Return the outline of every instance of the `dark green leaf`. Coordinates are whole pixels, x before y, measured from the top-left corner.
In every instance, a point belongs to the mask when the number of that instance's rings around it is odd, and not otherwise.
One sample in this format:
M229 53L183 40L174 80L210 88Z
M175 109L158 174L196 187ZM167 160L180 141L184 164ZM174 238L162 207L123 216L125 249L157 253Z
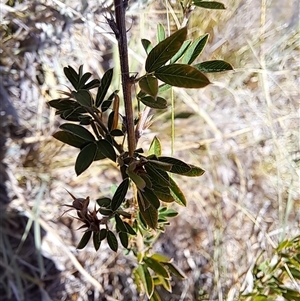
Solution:
M92 121L92 118L89 116L78 116L78 117L80 121L80 125L90 125Z
M142 39L141 41L144 49L147 55L148 54L149 54L152 49L153 49L153 46L152 46L150 41L146 39Z
M101 242L100 237L100 232L94 232L93 235L93 242L95 250L97 251L100 247Z
M48 102L49 105L54 108L58 110L58 111L62 111L70 109L74 109L77 106L79 106L75 101L71 100L68 98L60 98L58 99L54 99Z
M91 81L83 86L82 89L89 90L94 88L99 87L100 81L97 79L95 79Z
M130 165L126 170L126 172L132 181L134 182L138 189L142 190L143 191L146 185L146 183L144 179L139 175L134 172L134 171L130 169Z
M170 185L169 181L169 177L167 173L165 171L157 169L156 166L151 164L152 163L147 163L146 165L145 163L145 168L152 181L159 183L159 185L164 186L168 186Z
M226 9L224 5L225 4L219 3L221 2L211 1L206 1L198 0L194 0L194 5L200 7L208 9Z
M170 276L168 272L164 266L161 263L150 257L144 257L144 261L147 265L150 268L157 274L169 280Z
M93 105L93 99L91 93L87 90L83 90L81 89L77 91L79 92L73 91L72 94L76 100L81 106L86 107L92 107Z
M63 131L59 131L54 134L53 133L53 137L62 142L77 148L82 148L87 142L87 141L71 133Z
M146 294L148 297L149 299L152 295L154 290L154 285L152 277L149 272L147 267L144 265L142 265L144 272L145 277L145 281L144 285L146 290Z
M172 164L172 168L170 170L171 173L181 174L185 174L191 171L192 167L191 169L190 165L189 165L182 161L178 159L170 157L161 156L157 158L159 159L157 160L167 163Z
M103 112L107 111L110 107L112 103L112 100L107 100L103 102L101 106L101 111Z
M86 232L85 232L80 241L78 245L77 244L77 249L83 249L87 244L91 237L92 232L90 231Z
M108 244L112 251L117 252L118 248L118 243L117 239L115 235L112 231L108 230L107 233L107 240Z
M139 81L139 85L142 91L156 99L158 92L158 80L153 76L149 75L149 76L144 77Z
M185 279L186 277L183 272L178 269L175 265L169 262L164 262L164 265L168 267L167 268L171 271L170 272L180 279Z
M99 198L96 200L97 204L101 207L109 207L111 204L111 199L106 197L102 197L104 198Z
M70 66L66 67L63 68L65 69L63 69L66 76L71 83L75 89L78 89L78 85L79 77L76 71Z
M103 101L106 95L111 83L113 75L113 69L108 69L103 76L102 80L101 78L100 86L99 86L96 98L96 107L99 107Z
M185 41L182 45L178 52L171 58L170 63L171 64L173 64L177 62L183 55L187 50L190 45L191 45L192 41L188 40L190 41Z
M83 73L83 65L80 65L78 75L78 79L80 79L82 77Z
M127 178L123 180L123 181L118 187L112 199L112 204L111 206L114 211L118 209L124 200L129 186L129 178Z
M94 143L90 143L83 148L78 155L75 164L75 171L78 177L82 172L83 172L91 165L94 160L97 150L97 145Z
M90 141L94 141L95 139L93 135L85 128L79 125L74 124L70 123L65 123L60 126L60 130L61 128L62 130L70 133L84 140Z
M119 129L115 129L111 131L110 130L110 135L116 137L124 136L124 133Z
M165 30L163 25L159 23L157 26L157 43L159 43L163 41L166 37L165 34Z
M168 209L167 210L163 212L159 212L159 216L165 217L169 218L174 217L178 215L178 212L173 209L170 208Z
M177 203L182 206L186 206L187 202L186 203L186 199L183 193L176 183L171 177L170 179L170 186L171 194Z
M116 112L112 111L111 112L109 115L107 125L109 131L111 130L114 122L114 117L115 113Z
M124 248L128 248L128 234L123 232L119 232L119 236L121 243Z
M171 65L164 66L155 71L155 76L162 81L173 86L181 87L186 88L202 88L211 83L206 76L201 72L195 68L191 66L182 64L173 64Z
M116 162L116 153L113 147L106 139L102 139L102 140L97 141L97 146L99 151L106 157L110 159L115 162Z
M144 220L150 228L155 229L157 228L158 218L158 210L151 204L144 200L140 194L139 192L138 194L138 198L137 196L140 213Z
M90 72L86 72L88 73L83 74L79 81L78 89L82 89L85 84L89 79L92 75Z
M160 97L157 97L155 100L153 97L149 96L146 96L139 99L143 104L149 107L157 109L163 109L167 108L167 102L164 98Z
M107 229L104 228L100 230L100 239L101 241L105 239L107 236Z
M212 61L207 61L197 64L192 67L194 67L202 72L207 73L220 72L224 71L233 70L233 66L228 63L224 61L220 60L210 60Z
M115 215L116 227L119 233L121 230L121 232L125 232L126 234L127 230L127 229L124 223L121 218L120 218L118 214Z
M162 66L169 60L174 56L181 47L186 38L187 32L187 28L185 27L177 31L169 37L164 40L154 47L150 52L146 60L145 68L148 73L152 72L156 70Z
M149 148L148 153L148 155L155 154L153 155L160 156L162 152L162 149L161 144L159 139L155 136L152 141Z
M132 235L136 235L136 233L132 227L126 222L124 222L124 224L127 230L126 232Z
M159 199L157 197L149 188L145 187L144 191L142 192L141 190L140 192L143 196L143 198L147 200L150 204L154 206L154 208L158 209L160 205Z
M83 115L82 114L78 112L78 110L71 109L69 110L63 111L60 115L61 118L69 121L75 121L77 122L81 120L78 118L85 116Z
M148 158L148 162L152 165L157 169L159 169L165 171L169 171L173 168L172 167L173 164L168 163L160 161L158 161L158 157L156 157L153 159L151 159L152 155L151 155L146 158Z
M192 169L186 173L180 174L182 175L190 177L197 177L203 175L205 172L206 171L201 168L190 164L189 163L189 167Z
M170 188L165 186L161 186L155 182L153 184L153 190L157 197L162 201L168 203L174 202L176 200L172 197Z
M209 35L210 34L206 34L196 39L187 50L182 60L183 64L187 64L190 65L202 52L207 42Z

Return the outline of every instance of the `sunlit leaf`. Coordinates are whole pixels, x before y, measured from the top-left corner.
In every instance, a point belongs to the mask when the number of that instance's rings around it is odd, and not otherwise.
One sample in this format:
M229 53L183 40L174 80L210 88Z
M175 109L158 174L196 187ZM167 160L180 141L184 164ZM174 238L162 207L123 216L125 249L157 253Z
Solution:
M115 162L116 162L116 154L115 150L111 144L105 139L100 139L102 140L97 141L97 146L99 151L106 157Z
M187 202L185 197L183 193L176 183L171 177L170 180L170 186L171 194L177 203L182 206L186 206Z
M108 244L112 251L117 252L118 248L118 243L117 239L115 235L112 231L108 230L107 233L107 240Z
M94 143L90 143L83 148L78 155L75 164L75 171L77 175L77 176L81 174L83 172L91 165L94 160L97 150L97 145Z
M181 174L185 174L191 171L192 167L191 169L190 165L189 165L182 161L178 159L170 157L162 156L158 157L158 158L160 162L161 161L165 163L172 164L172 166L170 170L171 173Z
M152 108L157 109L163 109L167 108L167 102L164 98L160 97L157 97L155 100L153 97L149 96L146 96L138 99L145 105Z
M170 280L167 279L161 276L158 276L158 277L160 280L161 285L169 292L172 292L172 288L171 285Z
M119 232L119 236L121 243L124 248L128 248L128 234L123 232Z
M81 89L77 91L79 92L73 91L72 94L76 100L81 106L86 107L92 107L93 103L93 99L91 93L87 90L83 90Z
M156 274L160 275L165 278L168 279L170 278L170 276L168 272L164 266L161 263L150 257L144 257L144 261L150 269L151 268Z
M144 271L145 283L144 283L146 291L146 295L148 296L149 299L152 295L154 290L154 285L152 277L149 272L147 267L144 265L142 265Z
M206 44L209 37L209 34L206 34L196 39L186 51L182 61L183 64L187 64L190 65L202 52Z
M152 49L153 49L153 46L152 46L150 41L146 39L142 39L141 41L144 49L147 55L148 54L149 54Z
M139 81L139 85L142 91L156 99L158 92L158 79L153 76L150 75L143 78Z
M148 301L162 301L157 291L154 291L152 296L150 300Z
M155 71L155 76L162 81L173 86L188 88L202 88L211 83L206 76L201 72L195 68L191 66L182 64L173 64L171 65L164 66Z
M206 1L198 0L194 0L194 5L200 7L208 9L226 9L223 3L218 2L214 1Z
M212 61L207 61L197 64L192 67L194 67L202 72L206 73L221 72L226 71L233 70L233 69L232 65L224 61L220 60L210 60Z
M71 123L67 123L60 125L60 127L59 128L76 136L84 140L90 141L94 141L95 139L95 137L85 128L79 125Z
M203 175L205 172L206 171L201 168L194 165L188 164L191 169L188 172L180 174L182 175L190 177L197 177Z
M151 143L148 151L148 155L155 154L153 155L160 156L162 152L162 149L160 141L155 135Z
M87 142L87 141L71 133L63 131L59 131L55 133L54 132L53 137L62 142L71 146L78 148L82 148Z
M174 217L178 215L178 212L175 210L171 208L168 209L164 211L159 213L159 216L161 216L169 218Z
M104 74L101 80L100 85L97 92L96 99L96 107L99 107L103 101L111 84L112 79L113 75L113 69L108 69Z
M175 265L169 262L164 262L164 265L169 269L171 273L180 279L185 279L186 277L183 272L178 269Z
M168 263L172 262L172 259L161 254L156 253L152 255L151 254L151 258L152 258L157 261L160 262L164 263Z
M143 199L141 195L138 192L138 198L137 196L140 213L146 223L150 228L155 229L157 228L158 216L158 210L152 205Z
M97 251L100 247L101 242L100 237L100 232L94 232L93 235L93 242L95 250Z
M188 40L189 41L184 41L184 42L178 52L171 58L170 63L171 64L176 63L183 55L187 50L190 45L191 45L192 41Z
M129 186L129 178L127 178L123 180L123 181L118 187L112 199L112 203L111 206L114 211L118 209L124 200Z
M177 53L184 41L185 41L187 33L187 28L185 27L177 31L169 37L164 40L154 47L150 52L146 60L145 68L148 73L152 72L156 70L162 66Z
M82 249L86 246L89 241L91 237L92 233L91 231L87 231L89 232L85 232L82 237L78 245L77 244L77 249Z
M157 42L159 43L163 41L166 37L165 35L165 31L164 27L160 22L157 26Z

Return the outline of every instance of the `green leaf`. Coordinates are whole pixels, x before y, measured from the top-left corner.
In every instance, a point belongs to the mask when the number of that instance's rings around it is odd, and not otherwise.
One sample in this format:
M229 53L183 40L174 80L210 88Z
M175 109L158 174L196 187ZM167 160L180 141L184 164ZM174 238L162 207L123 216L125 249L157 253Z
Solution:
M66 67L65 66L63 70L64 72L64 73L75 89L79 88L78 87L78 83L79 77L76 71L70 66Z
M146 266L141 264L135 269L136 273L139 277L139 279L143 286L147 296L149 299L152 295L154 290L154 285L153 280Z
M123 232L119 232L119 236L122 246L127 249L128 247L128 234Z
M93 162L96 155L97 149L97 145L94 143L90 143L83 148L78 155L75 164L75 171L77 175L78 176L88 168L92 163Z
M176 183L171 177L170 180L170 186L171 194L177 203L182 206L186 206L187 202L185 197L183 193Z
M137 197L139 208L141 215L145 221L148 226L153 229L155 229L157 228L158 218L158 210L151 204L144 200L140 194L139 192Z
M178 212L175 210L170 208L160 214L158 215L161 216L169 218L174 217L178 215Z
M159 199L157 197L154 193L153 191L146 187L145 188L143 192L141 190L140 192L143 196L143 198L147 200L150 204L154 206L154 208L158 209L160 205Z
M115 235L112 231L108 230L107 233L107 240L108 244L112 251L117 252L118 248L118 243L117 239Z
M127 167L126 172L132 181L134 182L138 189L140 189L142 192L146 186L146 182L145 181L142 177L134 172L135 171L130 170L130 168L128 168Z
M93 80L81 87L81 89L89 90L94 88L99 87L100 83L101 82L97 79L93 79Z
M171 278L170 277L170 275L166 269L161 263L150 257L144 257L144 261L147 265L150 268L157 274L167 279Z
M158 183L162 186L168 186L170 185L169 178L168 174L165 171L157 169L155 166L150 163L148 163L144 166L147 172L151 179L152 180Z
M100 247L101 242L100 237L100 232L93 232L93 242L95 250L97 251Z
M164 40L154 47L150 52L146 60L145 68L148 73L150 73L156 70L162 66L169 60L174 56L181 47L186 38L187 32L187 28L185 27L177 31L169 37Z
M155 135L151 143L148 151L148 155L152 155L153 154L157 156L161 156L162 150L161 144L159 139L158 139Z
M158 92L158 79L153 76L150 75L143 78L139 81L139 85L142 91L156 99Z
M59 111L64 111L70 109L75 109L75 107L80 107L77 102L74 101L68 98L57 98L59 99L54 99L48 102L48 106L49 105L54 108L58 110ZM84 110L83 110L84 112L86 111Z
M126 232L132 235L136 235L136 233L132 227L126 222L123 222L127 230Z
M62 142L71 146L78 148L82 148L87 142L87 141L71 133L63 131L59 131L55 133L54 132L53 137Z
M118 214L115 215L116 226L117 230L123 232L125 232L126 234L127 230L127 229L124 223L121 218L120 218Z
M166 37L165 34L165 30L163 25L159 23L157 26L157 42L159 43L163 41Z
M88 130L81 126L76 124L70 123L61 124L59 128L76 136L84 140L91 141L95 141L95 139L94 137Z
M151 254L151 258L159 262L164 263L168 263L172 262L172 259L161 254L156 253L152 255Z
M207 61L197 64L192 67L194 67L202 72L206 73L221 72L226 71L233 70L233 69L232 65L224 61L220 60L210 60L212 61Z
M81 106L86 107L92 107L93 105L93 99L91 93L87 90L83 90L81 89L77 91L79 92L73 91L72 94L76 100Z
M103 101L111 84L112 79L113 75L113 69L108 69L104 74L101 80L100 85L97 92L96 99L96 107L99 107Z
M171 58L170 63L171 64L173 64L177 62L183 55L187 50L191 44L193 42L189 40L188 41L184 41L184 42L178 52Z
M195 40L187 50L182 60L183 64L187 64L190 65L202 52L206 44L209 37L209 34L204 34L206 35L201 36Z
M109 207L111 204L111 199L107 197L102 197L104 198L98 198L96 201L97 204L101 207Z
M110 131L110 135L115 137L119 137L124 136L124 133L119 129L112 129L114 130Z
M147 55L148 54L149 54L152 49L153 49L153 46L152 46L150 41L146 39L142 39L141 41L144 49Z
M159 279L161 284L168 292L172 292L171 284L169 280L162 277L163 276L158 276Z
M111 207L113 211L117 210L120 206L124 200L129 186L129 178L127 178L123 180L123 181L118 187L112 199L112 202Z
M146 96L138 99L145 105L152 108L157 109L163 109L167 108L167 102L164 98L160 97L157 97L155 100L153 97L149 96Z
M162 301L158 293L156 292L158 291L154 291L152 296L150 300L148 301Z
M171 194L171 192L170 188L165 186L161 186L155 182L153 182L153 190L157 197L162 201L168 203L174 202L175 200Z
M101 241L105 239L106 239L107 235L107 229L104 228L100 230L100 239Z
M180 175L191 177L197 177L202 175L206 172L202 168L189 164L190 169L191 167L190 171L187 172Z
M191 66L182 64L173 64L171 65L164 66L155 71L155 76L162 81L172 86L187 88L202 88L206 86L210 83L209 79L201 72L195 68Z
M115 162L116 162L116 153L113 147L106 139L102 139L102 140L97 141L97 146L99 151L106 157Z
M171 273L180 279L182 279L182 280L186 278L186 277L182 271L181 271L174 265L170 262L164 262L164 265L169 269Z
M158 157L158 160L163 162L165 163L172 164L172 166L170 170L171 173L182 174L186 174L192 170L191 166L180 160L175 158L169 157L162 156Z
M86 72L88 73L83 74L79 81L78 89L82 89L85 84L89 79L92 75L90 72Z
M194 0L194 5L200 7L208 9L226 9L223 3L218 2L214 1L206 1L198 0Z
M78 245L77 244L77 249L83 249L87 244L91 237L92 232L90 231L86 232L85 232L82 237Z

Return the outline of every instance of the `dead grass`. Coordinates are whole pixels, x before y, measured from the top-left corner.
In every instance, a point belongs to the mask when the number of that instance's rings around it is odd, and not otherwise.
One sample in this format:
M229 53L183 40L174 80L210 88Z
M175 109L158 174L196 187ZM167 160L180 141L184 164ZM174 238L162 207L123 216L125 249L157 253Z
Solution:
M280 1L227 1L225 12L211 12L195 11L190 26L191 35L196 36L209 32L211 36L202 59L224 59L233 64L236 71L210 77L214 84L202 91L182 91L174 88L176 114L189 112L190 118L175 119L175 156L206 168L206 174L198 179L177 178L189 201L188 208L180 208L180 215L157 242L156 249L172 257L189 278L181 283L174 282L172 298L166 296L164 300L236 300L241 290L252 285L246 274L262 251L267 256L282 239L299 234L300 203L299 188L299 22L295 16L297 1L290 1L283 8ZM123 253L112 254L104 244L96 254L91 245L79 252L75 248L80 236L76 230L77 224L67 215L61 216L64 209L60 206L71 201L65 189L76 195L94 198L111 193L111 183L120 179L114 167L107 170L108 165L96 164L77 179L73 170L75 151L51 139L51 135L60 124L45 102L58 96L56 90L66 83L61 68L66 65L78 66L82 64L97 77L117 62L114 38L104 20L105 12L94 3L80 14L81 5L78 1L41 1L35 10L26 1L11 8L1 5L5 16L1 34L13 25L18 29L1 41L1 73L23 124L29 131L23 142L10 142L6 159L10 178L10 192L14 199L9 206L32 217L34 223L47 232L42 242L42 253L52 259L61 271L61 278L64 283L63 296L52 300L144 300L136 294L128 267L134 264L130 257L124 257ZM155 39L155 24L160 21L167 25L165 2L152 1L145 10L129 10L130 59L133 71L141 71L144 55L139 40L144 37ZM164 144L166 154L170 153L171 108L155 117L155 124L141 141L145 149L155 133ZM29 32L36 32L34 41L41 39L39 52L18 53L19 44L29 46L24 41L31 36ZM41 73L45 81L40 85L35 77ZM170 29L176 24L170 11ZM115 88L121 87L116 75ZM37 266L39 271L47 267ZM12 283L18 280L12 277Z

